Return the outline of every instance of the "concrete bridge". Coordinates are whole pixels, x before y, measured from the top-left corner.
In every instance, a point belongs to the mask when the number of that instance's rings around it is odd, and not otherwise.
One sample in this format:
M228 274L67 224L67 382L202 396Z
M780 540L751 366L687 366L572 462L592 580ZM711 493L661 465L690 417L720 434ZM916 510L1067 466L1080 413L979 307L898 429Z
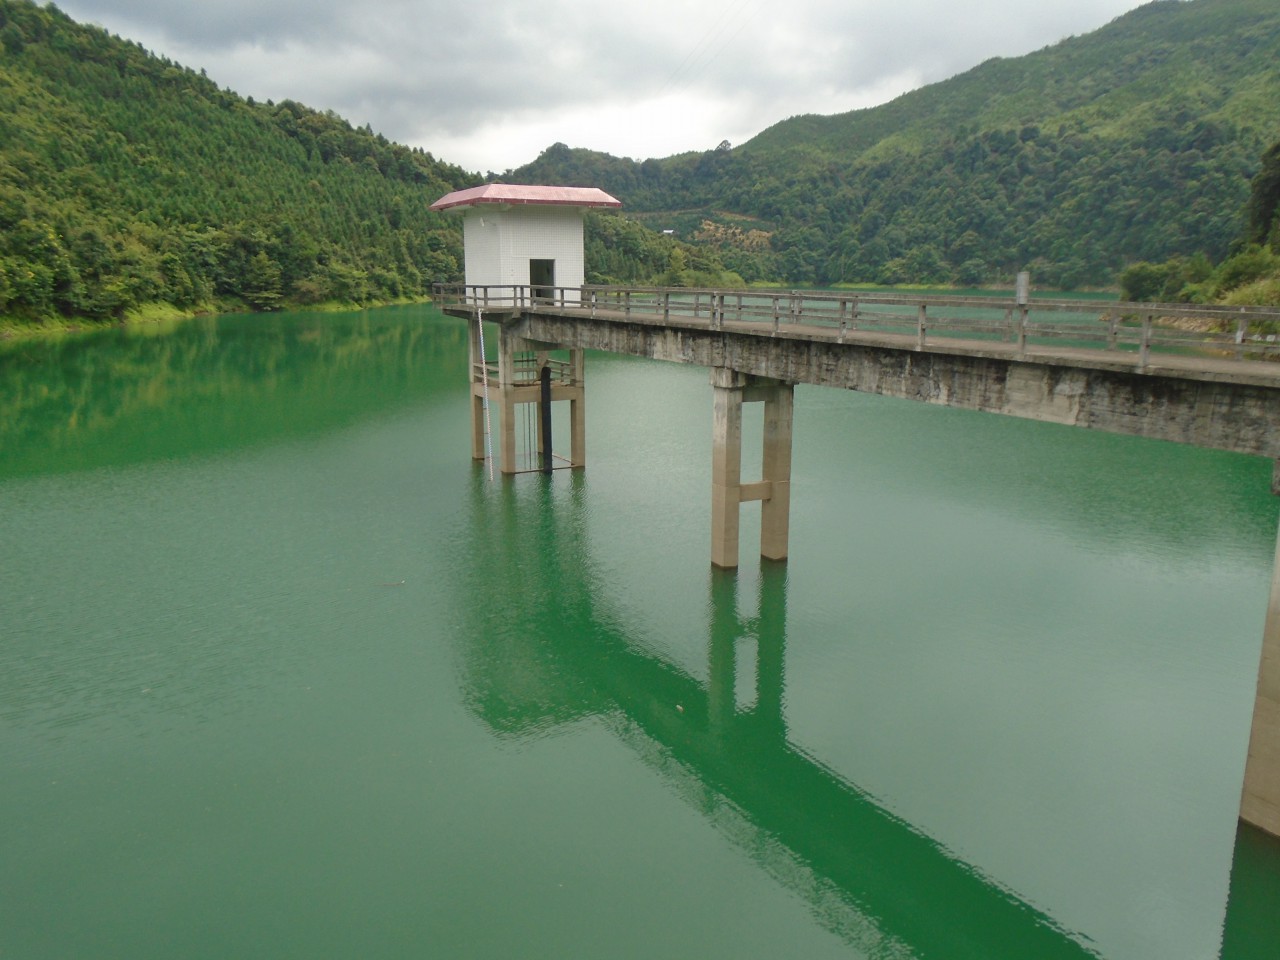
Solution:
M500 403L500 460L503 473L521 472L515 458L515 406L537 403L540 469L553 470L549 408L556 399L570 401L571 452L563 466L585 466L585 350L597 350L709 367L713 391L711 561L715 567L737 567L740 504L761 501L761 557L784 560L788 551L793 393L796 383L835 387L1269 457L1274 463L1272 492L1280 492L1280 354L1280 310L1080 301L638 288L456 285L437 288L438 305L450 315L500 324L496 365L483 352L484 323L472 322L473 457L487 458L489 396ZM1280 836L1280 542L1279 536L1241 805L1241 819ZM741 472L742 404L765 403L761 479L744 483Z

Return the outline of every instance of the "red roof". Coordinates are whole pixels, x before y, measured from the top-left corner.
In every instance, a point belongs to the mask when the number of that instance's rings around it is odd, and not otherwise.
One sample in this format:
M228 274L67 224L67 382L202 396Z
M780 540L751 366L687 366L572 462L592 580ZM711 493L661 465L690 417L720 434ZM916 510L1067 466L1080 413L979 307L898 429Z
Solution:
M440 211L452 208L481 204L497 204L518 205L531 204L591 207L622 207L622 202L597 188L553 186L519 185L492 183L449 193L431 205L432 210Z

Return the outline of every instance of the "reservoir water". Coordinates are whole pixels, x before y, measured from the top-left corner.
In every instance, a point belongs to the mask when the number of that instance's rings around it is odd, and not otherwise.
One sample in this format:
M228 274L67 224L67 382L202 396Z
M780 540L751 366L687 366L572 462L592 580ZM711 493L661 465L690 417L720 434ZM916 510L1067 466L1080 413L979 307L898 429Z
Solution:
M743 565L735 575L708 566L711 394L706 370L593 354L587 358L587 470L494 480L470 460L466 327L425 306L346 314L225 317L0 346L0 957L6 960L197 958L935 958L1175 960L1280 956L1280 844L1236 822L1278 520L1265 460L817 388L797 388L790 561L763 565L750 551L758 513L744 508Z

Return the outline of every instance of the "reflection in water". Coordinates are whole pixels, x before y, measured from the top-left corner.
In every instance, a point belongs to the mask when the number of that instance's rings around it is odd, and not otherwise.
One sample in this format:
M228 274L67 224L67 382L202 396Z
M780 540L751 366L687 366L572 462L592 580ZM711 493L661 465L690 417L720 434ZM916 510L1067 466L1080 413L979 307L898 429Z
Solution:
M416 308L387 308L373 312L280 314L267 319L255 315L200 318L170 327L119 328L46 341L0 344L0 459L0 479L168 459L220 451L350 424L386 409L389 401L417 400L432 392L465 390L465 328L459 323Z
M1237 835L1223 941L1222 960L1272 960L1280 951L1280 840L1242 822Z
M1052 920L941 848L788 740L785 716L786 565L762 562L755 615L742 616L739 577L732 571L711 571L707 620L709 680L705 683L631 643L625 628L597 606L598 591L586 550L581 476L572 478L567 491L546 480L486 483L477 470L472 502L477 539L458 560L512 572L506 589L470 623L465 680L469 707L502 737L542 736L556 726L591 714L601 717L679 792L698 806L776 878L805 896L821 923L873 956L1006 957L1077 957L1093 955ZM754 644L754 680L749 697L738 695L739 655Z

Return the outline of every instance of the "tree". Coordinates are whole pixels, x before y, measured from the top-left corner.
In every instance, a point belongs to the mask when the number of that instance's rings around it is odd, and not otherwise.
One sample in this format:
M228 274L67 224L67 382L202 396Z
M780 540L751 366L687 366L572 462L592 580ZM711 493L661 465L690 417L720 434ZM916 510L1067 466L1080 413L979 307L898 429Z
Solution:
M245 298L254 309L267 311L278 308L282 299L281 274L280 265L268 257L265 251L259 251L248 260L243 287Z
M1246 231L1246 242L1260 245L1271 243L1274 247L1280 239L1280 142L1276 142L1263 156L1260 170L1252 182L1250 198L1247 208L1248 225Z

